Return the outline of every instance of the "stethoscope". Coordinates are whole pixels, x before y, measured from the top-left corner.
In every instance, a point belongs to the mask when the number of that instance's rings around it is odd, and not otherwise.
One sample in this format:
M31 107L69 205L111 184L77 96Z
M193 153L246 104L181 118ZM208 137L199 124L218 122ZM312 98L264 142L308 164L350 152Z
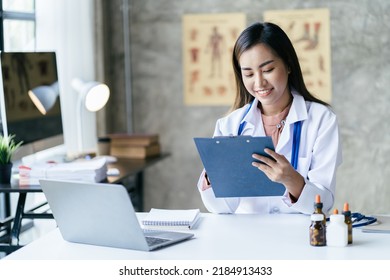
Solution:
M376 222L377 220L377 218L372 216L366 216L360 213L353 213L351 214L352 222L352 226L355 227L360 227L372 224Z
M302 121L294 122L293 137L292 151L291 158L291 165L295 168L293 169L297 170L298 164L299 149L300 143L301 129L302 125ZM253 100L248 107L243 117L238 130L238 135L241 135L245 127L247 122L242 120L246 117L246 116L251 108L255 100Z
M355 228L358 227L366 226L374 223L377 222L377 218L372 216L367 216L363 214L356 212L355 212L351 214L352 226L353 227ZM326 217L326 221L328 221L330 220L329 216L327 219Z

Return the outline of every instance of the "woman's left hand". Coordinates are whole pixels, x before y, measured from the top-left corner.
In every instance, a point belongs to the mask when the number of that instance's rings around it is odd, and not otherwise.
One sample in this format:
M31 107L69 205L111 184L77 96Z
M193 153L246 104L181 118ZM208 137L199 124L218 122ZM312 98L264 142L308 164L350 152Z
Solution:
M304 179L292 166L288 160L283 156L267 148L263 151L271 157L264 156L257 154L253 154L252 157L261 162L252 162L252 165L262 171L271 180L283 184L292 196L297 200L299 197L305 184Z

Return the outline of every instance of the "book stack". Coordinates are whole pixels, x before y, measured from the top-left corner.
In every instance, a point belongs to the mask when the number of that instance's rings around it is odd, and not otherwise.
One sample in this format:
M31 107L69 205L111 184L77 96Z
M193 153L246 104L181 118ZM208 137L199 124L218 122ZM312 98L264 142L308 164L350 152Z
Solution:
M151 157L158 156L160 153L161 148L160 147L158 134L111 134L109 136L111 140L110 149L110 153L112 156L126 158L139 159L143 159Z
M19 185L39 185L39 180L42 179L70 180L90 182L100 182L107 178L107 166L106 161L103 157L99 159L96 159L80 161L76 161L67 163L56 163L52 162L44 163L36 163L29 165L23 165L19 166Z

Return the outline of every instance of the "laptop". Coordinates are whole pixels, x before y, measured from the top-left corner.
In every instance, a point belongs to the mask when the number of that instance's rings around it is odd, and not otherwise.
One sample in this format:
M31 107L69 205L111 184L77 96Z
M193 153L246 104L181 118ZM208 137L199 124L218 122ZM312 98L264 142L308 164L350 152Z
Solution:
M41 179L40 183L58 227L64 239L70 242L145 251L151 251L160 248L192 238L195 234L184 232L159 231L155 230L143 230L140 225L128 193L124 186L118 184L81 182L71 181Z

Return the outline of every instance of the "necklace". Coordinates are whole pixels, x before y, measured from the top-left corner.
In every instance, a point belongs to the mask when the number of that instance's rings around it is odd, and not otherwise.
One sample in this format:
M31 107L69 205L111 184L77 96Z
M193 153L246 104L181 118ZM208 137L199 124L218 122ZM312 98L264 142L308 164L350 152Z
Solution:
M277 125L276 123L276 128L279 129L283 126L285 125L286 120L285 119L281 120Z

